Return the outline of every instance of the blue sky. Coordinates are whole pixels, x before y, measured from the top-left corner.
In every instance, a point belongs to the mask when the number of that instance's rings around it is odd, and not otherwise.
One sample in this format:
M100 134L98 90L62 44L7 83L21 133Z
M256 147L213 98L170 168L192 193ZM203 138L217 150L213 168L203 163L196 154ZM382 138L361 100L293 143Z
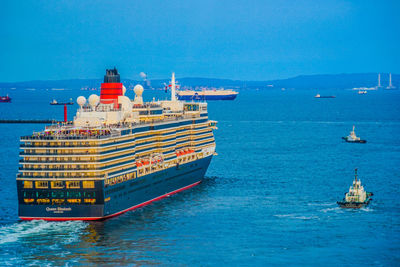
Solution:
M177 1L133 0L128 1L92 0L41 1L37 0L6 1L2 0L0 12L0 81L21 81L41 79L101 78L106 68L116 66L123 77L138 79L141 71L146 72L150 78L166 78L174 70L178 77L204 77L255 80L263 80L283 78L306 74L373 72L387 72L400 73L400 1L335 1L323 0L307 1L249 0L243 1L229 0L225 1L211 0L194 1L188 0Z

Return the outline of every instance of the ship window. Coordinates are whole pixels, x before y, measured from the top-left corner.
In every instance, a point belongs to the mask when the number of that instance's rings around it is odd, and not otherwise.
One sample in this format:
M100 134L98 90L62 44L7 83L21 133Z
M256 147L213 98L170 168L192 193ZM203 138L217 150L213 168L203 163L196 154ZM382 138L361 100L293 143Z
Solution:
M48 181L35 181L35 188L48 188Z
M51 184L51 188L56 189L60 189L64 188L63 181L52 181Z
M69 203L80 204L81 203L81 199L67 199L68 204Z
M52 199L52 204L63 204L64 203L64 199Z
M23 181L23 187L26 188L33 188L33 182L31 181Z
M25 193L24 191L24 198L34 198L36 196L35 192L30 191L26 191Z
M81 197L81 193L79 192L67 192L67 197L70 198L79 198Z
M84 199L85 204L86 203L93 204L96 202L96 199Z
M95 188L94 181L83 181L83 188Z
M63 191L60 191L56 192L52 192L52 198L64 198L65 195Z
M40 191L38 192L37 193L37 197L40 198L48 198L50 197L50 193L46 191L42 192Z
M34 199L24 199L24 202L28 204L34 202Z
M37 199L37 203L40 204L45 204L50 203L50 199L45 198L43 199Z
M94 198L95 196L95 192L84 192L84 197L87 198Z
M67 181L66 183L66 187L72 189L80 188L80 182L78 181Z

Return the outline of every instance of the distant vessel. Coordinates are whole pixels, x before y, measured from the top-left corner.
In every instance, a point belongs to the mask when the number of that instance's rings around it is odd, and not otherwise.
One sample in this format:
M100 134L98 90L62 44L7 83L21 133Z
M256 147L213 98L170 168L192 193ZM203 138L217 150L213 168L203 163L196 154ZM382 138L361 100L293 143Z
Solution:
M10 103L11 102L11 98L7 95L5 96L0 96L0 103Z
M71 98L70 100L72 101L68 102L59 102L55 99L53 99L50 103L50 105L72 105L75 103L73 103Z
M356 135L354 130L355 128L355 126L353 126L353 129L348 136L344 137L341 138L343 139L347 142L354 143L364 143L368 142L366 140L362 140L358 137Z
M237 96L239 93L230 89L229 90L225 90L221 89L223 90L209 90L197 91L191 90L181 91L177 91L176 95L179 100L234 100Z
M345 208L360 208L369 204L370 201L372 200L371 197L374 194L371 192L366 192L361 184L361 180L358 180L357 173L357 169L355 169L355 178L352 185L349 189L349 192L345 194L345 198L341 201L337 202L340 207Z
M316 97L314 98L335 98L335 96L322 96L319 94L318 94L314 96Z
M367 91L365 90L360 90L359 89L358 94L367 94Z
M396 87L392 85L392 76L390 72L389 77L389 85L385 88L390 90L391 89L395 89Z

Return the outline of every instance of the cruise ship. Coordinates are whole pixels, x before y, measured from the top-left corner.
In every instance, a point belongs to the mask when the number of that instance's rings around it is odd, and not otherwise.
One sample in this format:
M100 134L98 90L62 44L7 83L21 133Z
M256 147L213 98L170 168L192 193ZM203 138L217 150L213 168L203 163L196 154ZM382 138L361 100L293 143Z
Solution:
M209 90L195 91L193 90L177 91L177 98L180 100L234 100L237 96L239 93L230 89L228 90Z
M121 82L119 72L115 68L106 71L99 96L93 94L87 99L81 95L77 100L78 109L73 121L61 124L47 126L44 130L21 137L20 167L16 178L18 194L18 216L23 220L101 220L112 217L145 205L194 186L201 182L215 152L215 142L213 134L217 122L208 119L207 102L183 102L176 99L174 73L172 77L171 100L143 102L143 87L137 84L134 89L135 96L132 101L126 94L126 90Z

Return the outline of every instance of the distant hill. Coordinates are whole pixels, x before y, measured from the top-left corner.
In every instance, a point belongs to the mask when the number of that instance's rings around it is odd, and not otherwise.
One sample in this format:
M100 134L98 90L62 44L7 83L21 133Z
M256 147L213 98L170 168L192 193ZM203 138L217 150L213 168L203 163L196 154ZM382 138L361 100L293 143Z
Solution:
M333 74L311 75L305 75L297 76L292 78L266 81L245 81L225 79L205 78L190 77L177 79L182 86L195 87L220 87L242 89L248 89L257 88L261 89L282 88L307 89L347 89L357 87L372 87L377 85L377 73L358 73L354 74ZM44 80L4 83L0 83L0 88L6 89L13 88L25 88L48 89L56 88L79 89L83 87L99 87L102 79L70 79L68 80ZM159 79L155 80L151 80L151 86L155 88L163 88L165 83L169 83L169 79ZM381 73L381 85L385 87L388 85L389 74L385 73ZM392 81L394 86L400 87L400 74L392 74ZM126 79L121 80L128 87L130 84L132 86L138 83L144 83L141 81Z

